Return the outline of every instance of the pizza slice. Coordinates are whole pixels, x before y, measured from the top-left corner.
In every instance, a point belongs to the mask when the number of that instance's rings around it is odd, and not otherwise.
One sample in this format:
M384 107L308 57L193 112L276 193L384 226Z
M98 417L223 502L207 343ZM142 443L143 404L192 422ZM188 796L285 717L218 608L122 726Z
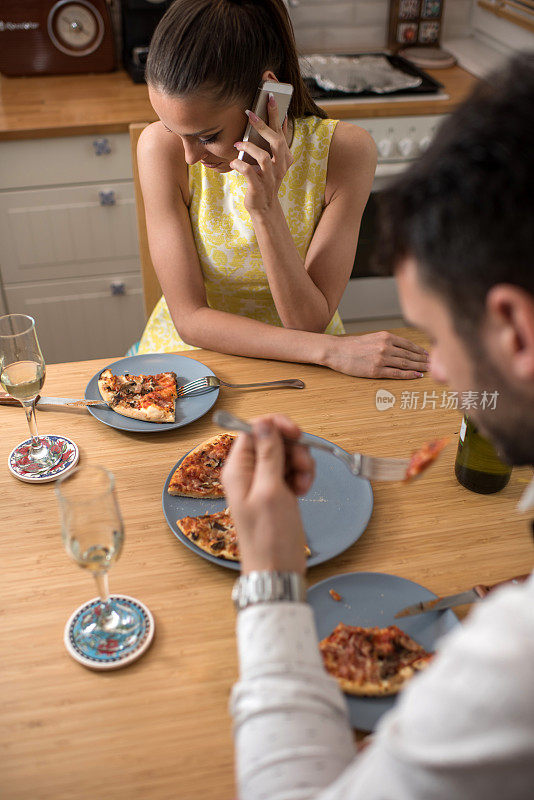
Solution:
M202 550L215 556L233 561L238 561L239 557L237 537L235 526L228 509L219 512L193 517L187 517L177 520L177 525L179 529L185 536Z
M193 517L185 517L177 520L178 529L191 541L202 550L215 556L233 561L239 561L239 551L236 528L228 508L220 512ZM305 545L306 556L312 555L309 547Z
M419 475L435 460L450 440L446 437L423 445L416 451L412 455L403 480L407 481Z
M425 668L433 656L394 624L384 628L351 626L339 623L332 633L320 642L319 646L326 670L337 680L342 690L348 694L363 696L386 696L396 694L416 672Z
M123 375L113 375L110 369L106 369L99 375L98 386L101 396L115 412L124 416L149 422L160 423L175 422L175 400L177 396L177 375L173 372L161 373L154 375L134 375L127 373Z
M168 488L169 494L197 498L215 499L225 496L220 480L222 468L236 437L232 434L224 433L215 436L203 442L186 455L172 476Z

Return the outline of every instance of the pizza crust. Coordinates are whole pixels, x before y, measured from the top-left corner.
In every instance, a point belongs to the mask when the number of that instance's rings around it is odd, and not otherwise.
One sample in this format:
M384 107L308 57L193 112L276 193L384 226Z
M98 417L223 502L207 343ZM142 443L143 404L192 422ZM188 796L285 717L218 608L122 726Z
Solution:
M107 382L113 377L111 371L108 369L102 372L99 377L98 382L98 387L103 400L111 406L115 395L111 390L109 390Z
M174 421L174 415L155 405L150 405L140 409L132 407L120 401L112 406L112 409L123 416L148 422L162 423Z
M368 682L360 684L355 683L343 678L336 678L343 692L355 696L391 696L397 694L403 687L405 683L411 679L416 672L425 669L429 663L429 658L424 659L422 658L408 666L403 667L398 674L387 680L383 680L378 684Z

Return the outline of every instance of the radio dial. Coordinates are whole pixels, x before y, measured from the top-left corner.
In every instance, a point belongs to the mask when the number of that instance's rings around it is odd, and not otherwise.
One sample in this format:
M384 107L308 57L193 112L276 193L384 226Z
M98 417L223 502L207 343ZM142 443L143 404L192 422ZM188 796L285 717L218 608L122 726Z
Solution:
M48 16L47 26L49 35L56 48L67 55L76 56L85 56L95 51L101 43L104 33L104 24L102 16L96 7L87 0L78 0L74 2L67 0L60 0L52 8Z

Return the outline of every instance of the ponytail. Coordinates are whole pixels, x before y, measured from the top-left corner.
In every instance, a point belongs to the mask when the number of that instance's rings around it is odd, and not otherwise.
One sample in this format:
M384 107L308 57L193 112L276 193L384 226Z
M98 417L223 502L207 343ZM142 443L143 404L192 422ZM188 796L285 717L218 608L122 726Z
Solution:
M287 9L282 0L176 0L161 19L151 40L146 69L146 82L162 93L172 96L182 96L200 91L210 91L217 100L225 102L243 102L249 106L252 102L263 72L268 69L272 70L279 81L293 84L294 90L288 113L291 118L313 115L325 118L326 114L315 104L301 76L293 29Z

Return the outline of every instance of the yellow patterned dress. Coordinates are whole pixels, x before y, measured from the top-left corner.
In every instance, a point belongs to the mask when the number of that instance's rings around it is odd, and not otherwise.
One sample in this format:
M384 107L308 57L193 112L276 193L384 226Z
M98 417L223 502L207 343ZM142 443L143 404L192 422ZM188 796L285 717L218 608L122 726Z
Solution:
M198 163L189 167L190 219L204 281L208 304L211 308L255 319L273 325L282 326L272 297L252 223L243 203L247 185L245 178L236 171L221 174ZM295 120L291 151L295 160L283 179L278 195L290 231L300 256L304 260L313 235L323 211L329 146L337 121L310 116ZM155 306L140 341L138 354L196 349L181 340L172 321L165 298L163 296ZM337 310L326 329L327 333L339 335L345 333Z

